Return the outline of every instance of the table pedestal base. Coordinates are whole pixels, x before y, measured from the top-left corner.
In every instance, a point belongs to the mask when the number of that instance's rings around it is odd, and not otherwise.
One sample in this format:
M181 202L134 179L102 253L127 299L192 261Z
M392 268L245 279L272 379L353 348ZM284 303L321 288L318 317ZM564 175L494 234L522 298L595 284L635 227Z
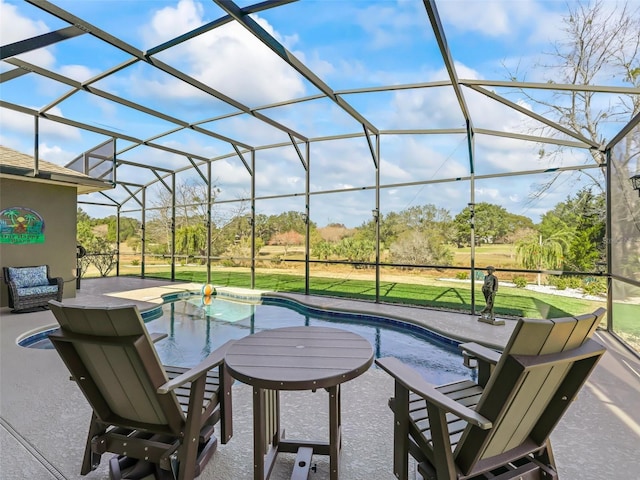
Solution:
M285 433L280 426L280 408L279 391L253 387L254 468L254 480L268 480L276 460L278 453L297 453L291 480L306 480L311 466L312 455L329 455L330 480L339 480L339 460L341 445L340 384L326 389L329 395L329 442L285 439Z

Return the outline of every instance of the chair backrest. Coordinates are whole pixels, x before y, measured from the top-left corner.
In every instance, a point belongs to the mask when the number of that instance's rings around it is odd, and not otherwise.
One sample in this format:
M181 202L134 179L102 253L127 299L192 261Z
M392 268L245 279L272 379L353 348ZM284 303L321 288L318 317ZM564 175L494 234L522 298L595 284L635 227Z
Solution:
M100 420L105 423L133 428L142 428L161 433L179 434L184 427L185 417L174 393L159 395L156 388L167 382L168 378L137 308L133 306L102 307L67 306L55 301L50 301L50 307L61 327L59 332L50 335L50 339Z
M49 273L49 265L39 265L41 266L18 267L3 267L3 274L5 283L14 282L17 287L31 287L44 285L48 285Z
M499 361L484 390L476 408L477 412L492 421L494 427L486 431L474 426L466 427L454 453L457 464L465 474L492 466L493 460L500 463L499 455L520 450L525 454L543 445L568 406L579 390L604 351L600 345L589 340L606 312L602 308L592 314L549 320L520 319Z

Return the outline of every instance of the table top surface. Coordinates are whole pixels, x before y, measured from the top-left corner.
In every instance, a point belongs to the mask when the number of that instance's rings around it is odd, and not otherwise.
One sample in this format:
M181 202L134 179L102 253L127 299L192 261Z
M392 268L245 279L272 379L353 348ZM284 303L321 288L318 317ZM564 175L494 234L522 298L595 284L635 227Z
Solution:
M266 330L237 340L229 347L225 356L225 363L232 376L244 383L262 388L281 390L303 390L332 387L361 375L370 367L373 361L373 349L369 341L357 334L337 328L305 326Z

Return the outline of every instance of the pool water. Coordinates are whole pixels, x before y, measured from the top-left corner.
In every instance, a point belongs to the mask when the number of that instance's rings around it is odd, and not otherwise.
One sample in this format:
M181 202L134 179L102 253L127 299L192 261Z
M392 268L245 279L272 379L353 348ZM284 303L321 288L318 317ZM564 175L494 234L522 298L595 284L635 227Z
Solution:
M147 322L148 332L165 333L169 336L156 343L156 348L163 363L188 367L198 363L219 346L231 339L237 339L264 330L282 327L311 325L316 326L330 326L351 331L364 337L372 344L376 357L393 356L416 368L427 381L438 385L463 378L472 378L476 372L463 366L462 359L455 342L437 339L434 334L421 328L391 319L359 314L331 312L305 307L295 302L279 298L264 298L260 304L242 303L216 297L209 297L209 305L204 305L200 296L164 304L162 317Z

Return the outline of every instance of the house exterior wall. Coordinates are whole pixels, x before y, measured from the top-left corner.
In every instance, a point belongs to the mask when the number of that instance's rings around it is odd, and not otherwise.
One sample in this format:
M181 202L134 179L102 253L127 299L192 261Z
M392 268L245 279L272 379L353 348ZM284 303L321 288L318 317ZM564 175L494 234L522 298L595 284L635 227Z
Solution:
M44 220L44 242L20 244L0 243L0 266L31 266L48 264L50 268L50 276L61 277L65 280L63 298L75 297L76 291L75 275L76 264L77 192L75 186L63 186L39 182L1 178L0 183L0 212L13 207L25 208L36 212ZM3 280L0 290L0 307L8 306L8 289Z

